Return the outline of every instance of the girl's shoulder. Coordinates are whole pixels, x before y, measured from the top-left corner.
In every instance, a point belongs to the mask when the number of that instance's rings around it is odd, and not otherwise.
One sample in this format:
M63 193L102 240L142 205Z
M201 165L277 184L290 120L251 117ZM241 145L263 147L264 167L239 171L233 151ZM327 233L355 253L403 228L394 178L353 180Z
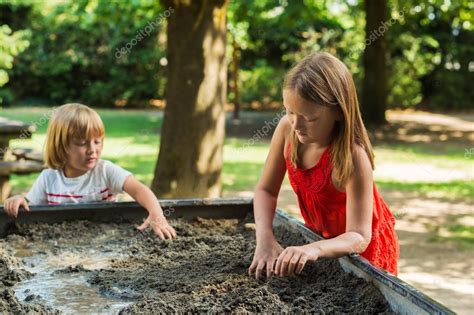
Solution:
M356 168L365 168L370 167L372 170L369 156L367 152L362 145L358 144L355 144L353 149L352 152L352 162Z
M285 114L279 122L275 130L273 135L272 142L274 142L279 145L282 149L286 148L291 131L291 125L289 120L287 116Z
M365 182L373 182L373 172L372 165L369 158L368 154L364 148L360 145L356 144L352 151L352 171L348 181L360 186Z
M281 131L284 137L285 141L286 144L292 130L291 125L287 115L285 115L281 120L280 119L279 125L281 125Z

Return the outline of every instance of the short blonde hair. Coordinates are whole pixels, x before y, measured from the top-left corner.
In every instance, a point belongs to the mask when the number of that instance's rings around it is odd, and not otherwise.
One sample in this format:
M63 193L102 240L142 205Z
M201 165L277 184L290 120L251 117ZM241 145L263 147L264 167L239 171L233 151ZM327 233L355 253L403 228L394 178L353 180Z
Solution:
M45 146L44 151L46 166L53 169L63 169L67 161L67 155L70 145L73 140L77 140L90 139L94 137L99 137L103 138L105 133L103 122L97 112L85 105L74 103L63 105L53 110L52 116L48 126Z

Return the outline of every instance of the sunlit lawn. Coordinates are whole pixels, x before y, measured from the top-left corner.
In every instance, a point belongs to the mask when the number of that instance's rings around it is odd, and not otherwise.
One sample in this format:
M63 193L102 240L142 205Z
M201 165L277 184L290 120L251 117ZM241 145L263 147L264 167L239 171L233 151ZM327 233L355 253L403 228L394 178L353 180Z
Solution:
M138 179L149 185L152 180L159 147L159 131L162 120L162 112L147 111L98 110L104 122L106 130L106 136L102 158L110 160L133 172ZM224 158L225 162L223 172L224 190L229 191L252 190L259 176L266 155L267 143L261 143L247 149L242 153L239 149L245 144L245 139L234 139L226 139L224 150ZM47 125L46 120L50 115L50 108L18 108L1 110L0 115L7 118L21 120L26 122L33 123L37 126L37 131L31 140L16 140L11 142L11 147L33 148L40 151L44 142ZM33 174L28 176L12 176L13 193L27 191L38 174Z
M452 241L456 242L461 245L460 249L468 250L472 250L474 247L474 227L470 225L465 225L461 224L451 223L438 228L435 234L429 238L429 241L434 242L439 242Z
M149 185L152 179L159 148L159 131L162 121L162 113L157 111L140 111L108 110L98 110L104 122L106 129L105 145L102 158L112 161L133 172L138 179ZM240 151L248 139L229 138L225 140L224 154L223 182L225 191L252 191L259 177L266 157L269 142L263 141ZM424 147L415 145L407 146L384 144L375 148L376 154L376 162L382 161L386 163L393 162L423 164L427 163L442 169L454 169L463 171L467 174L472 171L472 163L464 156L464 152L458 148L452 148L448 146L441 152L435 151L431 152ZM388 178L377 178L377 185L382 189L412 192L416 191L422 196L448 199L452 200L468 198L474 200L474 192L472 178L466 175L466 179L459 179L442 182L411 181L395 180ZM50 108L35 107L31 108L22 108L4 109L0 111L0 115L12 119L17 119L36 124L38 129L31 140L17 140L10 142L13 147L33 148L41 150L44 140L47 126L45 122L50 112ZM29 176L16 176L12 177L13 193L27 191L33 182L37 175L33 174Z

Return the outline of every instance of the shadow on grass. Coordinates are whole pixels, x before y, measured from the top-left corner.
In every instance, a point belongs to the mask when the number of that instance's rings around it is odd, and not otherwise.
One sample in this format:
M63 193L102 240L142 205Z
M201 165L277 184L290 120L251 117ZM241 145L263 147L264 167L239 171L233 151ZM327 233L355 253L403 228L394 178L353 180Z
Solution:
M449 126L437 122L434 116L430 122L425 121L401 120L394 119L388 124L375 130L370 130L371 137L377 145L381 143L399 144L410 145L415 144L424 146L428 149L442 149L448 143L463 146L467 145L471 148L472 144L473 136L472 130L465 128L456 128L457 126L452 124Z
M474 226L470 225L461 224L453 222L436 227L434 233L427 241L434 242L454 242L459 246L461 250L470 250L474 248Z
M376 186L384 190L393 190L405 192L413 192L420 197L429 198L436 198L450 201L460 199L469 199L474 200L474 182L458 180L444 182L436 182L432 183L428 182L406 182L392 181L376 180Z

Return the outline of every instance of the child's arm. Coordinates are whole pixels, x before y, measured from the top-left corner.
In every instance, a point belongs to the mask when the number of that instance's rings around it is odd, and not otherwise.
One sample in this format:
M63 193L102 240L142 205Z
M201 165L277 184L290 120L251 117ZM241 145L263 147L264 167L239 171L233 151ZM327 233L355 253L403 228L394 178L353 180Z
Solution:
M4 210L6 214L14 218L16 218L18 214L19 206L23 206L26 211L29 212L30 210L26 198L20 195L15 195L5 200L4 205Z
M174 229L167 221L157 198L153 192L148 187L141 183L132 175L129 175L125 181L123 187L125 191L150 213L149 215L143 224L138 227L141 232L149 226L151 226L154 232L162 239L171 239L176 238L176 233Z
M273 267L276 260L283 250L274 237L272 227L272 223L277 203L277 199L286 170L284 156L285 134L289 133L290 124L285 116L278 125L274 133L270 147L269 153L264 167L263 172L255 191L254 202L254 214L256 226L256 248L253 259L248 271L250 276L255 269L255 278L259 278L265 269L267 277L271 276L274 270Z
M4 210L6 213L8 215L15 218L17 217L20 206L22 205L26 212L30 212L29 205L47 204L46 191L46 185L45 174L47 170L43 170L35 181L33 185L28 193L26 197L20 195L16 195L9 198L4 202Z
M334 238L320 241L301 246L288 247L282 252L277 261L275 273L281 276L293 275L302 271L307 261L314 261L321 257L339 257L351 253L359 253L364 252L371 240L373 204L373 180L371 164L366 153L361 147L357 146L353 158L353 172L346 185L347 202L346 207L346 232Z

